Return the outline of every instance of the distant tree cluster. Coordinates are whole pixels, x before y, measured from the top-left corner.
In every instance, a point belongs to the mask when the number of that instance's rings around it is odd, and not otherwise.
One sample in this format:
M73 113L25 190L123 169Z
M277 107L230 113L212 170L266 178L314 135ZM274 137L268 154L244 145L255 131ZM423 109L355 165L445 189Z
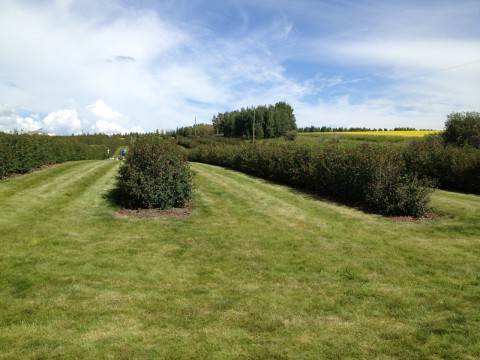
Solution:
M181 136L186 137L198 136L203 137L213 136L215 132L214 127L213 125L205 124L198 124L198 125L182 127L177 128L173 135Z
M310 126L311 127L298 128L298 132L304 133L313 132L355 132L378 131L390 131L386 128L378 128L356 127L352 127L348 128L344 127L330 127L324 126L320 127ZM408 127L397 127L392 130L395 131L417 131L417 129Z
M293 108L288 104L284 102L278 102L274 105L253 107L223 113L219 113L213 117L212 122L216 133L228 137L253 138L253 135L256 139L273 138L283 136L289 131L297 129L296 120L293 112Z

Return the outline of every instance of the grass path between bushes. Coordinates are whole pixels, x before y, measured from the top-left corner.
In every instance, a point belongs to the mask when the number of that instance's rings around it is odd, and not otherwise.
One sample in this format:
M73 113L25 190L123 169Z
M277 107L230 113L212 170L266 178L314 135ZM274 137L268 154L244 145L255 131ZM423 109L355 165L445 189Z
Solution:
M80 358L155 359L311 359L366 358L395 359L480 358L480 197L439 191L433 195L432 204L439 217L434 221L402 222L364 213L235 172L203 164L193 164L197 186L192 215L188 218L128 219L118 218L106 195L114 185L119 161L87 161L58 165L34 173L0 182L0 359Z

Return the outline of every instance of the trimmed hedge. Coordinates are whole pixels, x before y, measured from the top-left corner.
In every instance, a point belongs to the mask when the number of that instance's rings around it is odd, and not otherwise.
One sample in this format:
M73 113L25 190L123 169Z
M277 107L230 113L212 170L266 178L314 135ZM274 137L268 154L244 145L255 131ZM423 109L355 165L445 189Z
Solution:
M408 171L402 152L392 147L372 147L365 145L358 147L346 147L331 145L323 147L315 147L301 144L283 143L271 143L267 144L246 144L238 146L200 146L190 151L189 160L223 166L259 177L311 191L324 196L328 196L365 207L376 213L387 215L396 215L420 217L427 212L432 185L429 181L419 178Z
M78 141L78 139L71 137L53 137L42 135L18 134L9 134L0 132L0 178L2 178L16 173L22 174L45 165L49 165L68 161L94 159L101 159L106 157L106 152L107 146L99 145L88 145Z
M460 147L448 145L445 147L440 137L436 136L432 136L413 141L405 148L404 155L407 168L412 172L419 174L419 176L428 177L435 180L440 188L448 190L457 191L468 193L480 194L480 150L470 146Z
M190 200L193 187L193 172L190 168L184 154L174 141L162 139L159 135L150 134L140 136L134 140L130 146L124 163L120 169L117 181L118 188L117 201L122 205L128 208L158 208L165 209L175 207L183 207Z

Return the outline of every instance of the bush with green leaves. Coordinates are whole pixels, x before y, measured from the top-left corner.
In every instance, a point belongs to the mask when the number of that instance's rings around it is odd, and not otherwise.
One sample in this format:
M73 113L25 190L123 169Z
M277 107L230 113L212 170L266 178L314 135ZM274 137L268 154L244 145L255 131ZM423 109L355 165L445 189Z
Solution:
M82 142L79 138L68 136L54 136L38 135L19 133L6 133L0 132L0 178L6 177L15 174L23 174L45 165L50 165L68 161L99 159L105 159L107 152L107 146L102 144L92 145Z
M480 194L480 150L471 146L462 147L453 145L445 145L440 136L430 136L412 141L404 150L404 159L409 172L416 173L420 176L430 178L437 182L438 188L469 193Z
M246 144L239 146L200 146L190 151L190 160L227 167L259 177L314 192L320 195L332 197L345 202L359 205L384 215L401 215L419 217L428 212L429 196L432 190L430 181L418 178L415 174L408 171L401 150L391 147L372 147L367 145L358 147L346 147L333 144L320 147L284 142L286 143Z
M435 182L425 178L418 178L417 174L412 174L406 171L404 163L401 159L401 155L394 155L392 159L390 154L389 156L381 158L381 166L375 166L372 170L371 176L365 188L365 202L372 211L386 215L406 215L414 217L422 217L429 209L430 192L431 194Z
M476 148L480 148L480 112L468 112L460 113L456 112L456 113L449 114L445 123L445 128L442 136L446 144L452 144L458 146L471 146Z
M172 140L168 140L154 134L140 136L133 141L128 150L126 159L120 169L118 179L118 201L127 208L155 208L166 209L174 207L183 207L191 198L193 186L193 173L183 153Z
M290 130L286 132L284 136L285 141L295 141L297 134L298 133L294 130Z

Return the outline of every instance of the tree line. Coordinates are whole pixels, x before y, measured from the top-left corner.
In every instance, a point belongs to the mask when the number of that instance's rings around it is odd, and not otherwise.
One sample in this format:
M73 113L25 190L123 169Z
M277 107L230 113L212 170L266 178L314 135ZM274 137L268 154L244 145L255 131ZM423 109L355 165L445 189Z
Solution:
M351 128L343 127L334 127L322 126L320 127L311 126L307 127L299 128L296 130L301 133L318 132L355 132L378 131L390 131L389 129L385 128L378 128L356 127L349 127ZM392 131L417 131L417 129L408 127L395 127Z
M193 126L178 127L175 131L165 133L168 135L173 136L193 137L194 136L207 137L212 136L216 133L213 125L205 124L201 123Z

